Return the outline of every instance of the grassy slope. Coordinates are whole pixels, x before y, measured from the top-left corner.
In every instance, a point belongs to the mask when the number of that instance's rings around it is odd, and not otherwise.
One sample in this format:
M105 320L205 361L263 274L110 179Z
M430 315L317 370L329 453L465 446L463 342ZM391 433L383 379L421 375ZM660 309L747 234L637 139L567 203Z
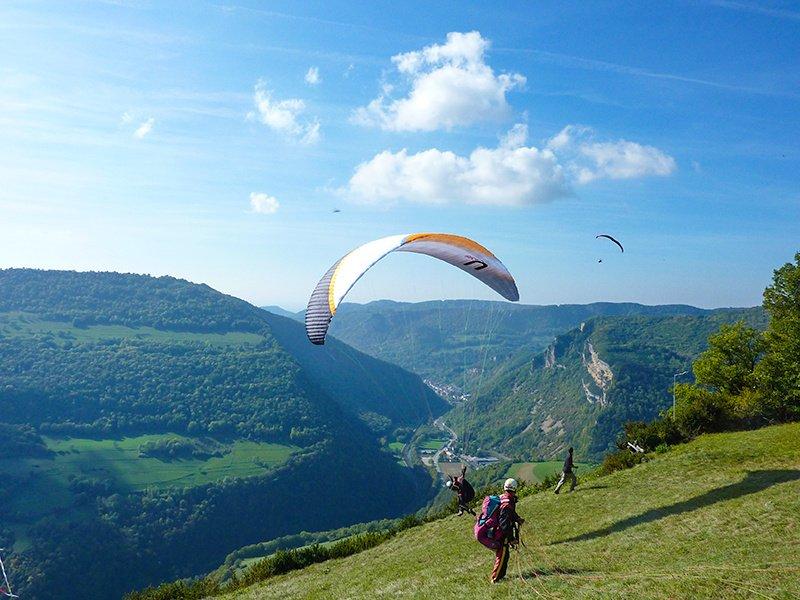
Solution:
M487 581L493 555L472 539L470 520L454 517L407 531L383 545L352 557L316 565L300 572L288 574L236 594L237 598L469 597L620 598L796 598L800 592L800 423L750 432L707 436L633 469L589 482L572 495L541 494L521 500L519 511L528 521L524 535L528 547L511 559L507 581L493 587Z

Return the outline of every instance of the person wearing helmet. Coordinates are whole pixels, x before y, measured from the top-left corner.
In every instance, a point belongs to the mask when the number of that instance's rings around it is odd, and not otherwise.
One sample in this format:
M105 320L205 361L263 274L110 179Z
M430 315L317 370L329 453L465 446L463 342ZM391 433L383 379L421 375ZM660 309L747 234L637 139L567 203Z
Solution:
M518 485L516 479L510 478L505 481L503 488L504 492L500 497L499 528L501 532L502 544L496 551L495 561L491 577L492 583L496 583L505 577L509 560L511 547L518 543L517 527L523 524L524 520L516 513L517 491Z
M473 486L465 479L465 474L467 468L465 464L462 468L461 475L457 477L448 476L448 480L445 485L449 489L457 494L458 500L458 516L462 516L465 511L476 517L476 512L467 505L474 499L475 493Z

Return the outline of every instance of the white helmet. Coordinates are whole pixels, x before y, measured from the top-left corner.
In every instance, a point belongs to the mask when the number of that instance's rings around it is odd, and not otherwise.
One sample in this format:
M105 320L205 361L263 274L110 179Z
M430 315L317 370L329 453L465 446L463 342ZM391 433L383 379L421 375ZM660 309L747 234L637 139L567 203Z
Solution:
M452 480L448 480L445 484L447 488L451 488L453 484Z
M508 491L515 492L517 491L518 484L516 480L512 478L508 478L505 482L503 487L504 491Z

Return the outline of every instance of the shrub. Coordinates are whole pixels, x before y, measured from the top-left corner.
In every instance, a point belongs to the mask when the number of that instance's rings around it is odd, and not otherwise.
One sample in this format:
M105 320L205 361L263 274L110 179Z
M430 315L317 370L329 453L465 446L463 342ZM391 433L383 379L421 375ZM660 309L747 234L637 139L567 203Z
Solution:
M627 450L619 450L619 451L606 455L601 466L599 471L601 475L607 475L616 471L627 469L631 468L647 460L646 455L638 453L633 453Z
M624 435L617 446L622 450L627 450L626 442L630 441L638 444L646 450L651 451L661 445L672 445L686 441L685 437L680 431L672 418L661 418L650 423L638 422L629 422L624 425Z
M679 398L673 418L678 431L686 438L692 438L703 433L724 431L733 429L739 424L735 412L735 403L732 397L724 393L710 391L701 387L688 384L679 384L676 388L676 394Z

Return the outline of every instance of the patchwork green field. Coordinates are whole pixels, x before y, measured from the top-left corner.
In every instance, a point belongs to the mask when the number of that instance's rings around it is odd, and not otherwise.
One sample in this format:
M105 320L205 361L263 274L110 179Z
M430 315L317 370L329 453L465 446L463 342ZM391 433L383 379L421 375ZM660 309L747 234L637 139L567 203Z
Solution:
M54 453L51 458L0 459L0 477L6 480L13 478L18 482L9 507L17 513L35 517L69 505L72 500L72 493L69 489L70 482L76 478L93 478L110 481L119 492L142 490L149 488L190 487L218 480L225 477L247 477L260 474L285 462L298 448L287 446L241 440L226 444L226 454L205 459L194 458L165 461L155 458L139 456L143 444L171 439L188 440L184 437L171 434L160 434L114 439L99 440L76 438L59 439L45 438L48 449Z
M332 560L283 575L225 596L253 600L271 598L588 598L709 599L730 598L800 598L800 437L800 423L747 432L709 435L670 451L632 469L589 481L574 493L556 496L548 491L521 499L518 509L527 522L523 529L524 547L512 554L507 579L494 587L488 581L494 555L473 540L470 522L454 516L405 531L385 543L347 558Z

